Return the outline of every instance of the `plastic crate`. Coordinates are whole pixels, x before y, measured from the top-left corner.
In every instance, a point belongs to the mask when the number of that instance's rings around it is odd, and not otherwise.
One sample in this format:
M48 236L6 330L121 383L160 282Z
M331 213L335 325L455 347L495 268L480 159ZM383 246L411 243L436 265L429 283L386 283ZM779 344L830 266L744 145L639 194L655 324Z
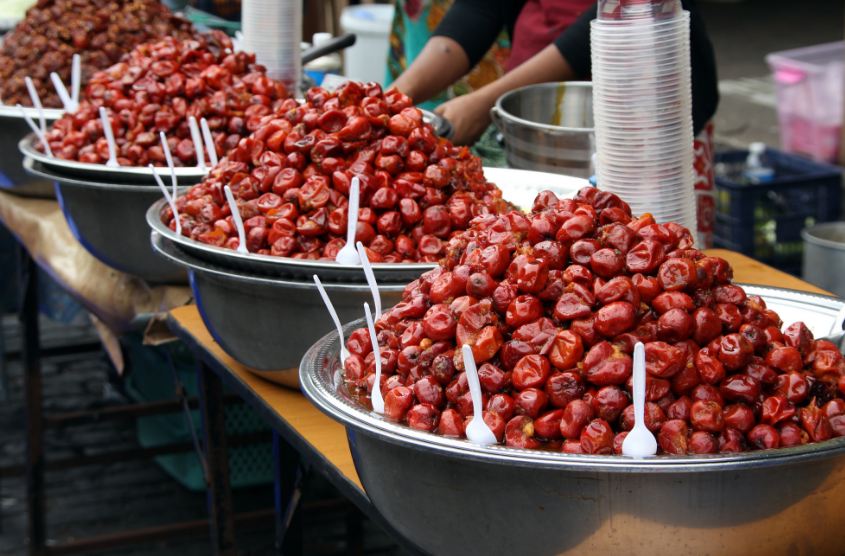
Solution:
M196 396L198 391L195 359L183 344L176 342L158 347L143 346L139 336L132 334L124 338L122 342L131 367L125 384L127 394L137 402L148 402L174 399L175 389L172 364L188 396ZM231 488L238 488L273 483L272 446L270 442L229 447L228 452ZM193 441L184 410L170 413L137 418L136 424L138 441L144 447ZM183 486L194 491L203 491L206 487L200 460L194 450L155 457L155 462ZM227 435L244 434L268 430L267 426L252 408L244 404L226 406L224 420ZM197 409L190 413L199 439L201 437L201 417Z
M762 184L743 184L717 174L716 181L716 206L715 245L737 251L792 274L800 275L803 244L800 234L802 229L820 222L839 220L842 182L841 168L768 148L765 155L769 165L775 169L775 180ZM728 167L742 167L747 157L748 151L728 151L715 154L716 164Z
M777 93L777 103L782 148L788 152L804 154L818 161L835 162L838 156L842 129L845 80L845 42L836 42L768 54L766 58L772 71Z

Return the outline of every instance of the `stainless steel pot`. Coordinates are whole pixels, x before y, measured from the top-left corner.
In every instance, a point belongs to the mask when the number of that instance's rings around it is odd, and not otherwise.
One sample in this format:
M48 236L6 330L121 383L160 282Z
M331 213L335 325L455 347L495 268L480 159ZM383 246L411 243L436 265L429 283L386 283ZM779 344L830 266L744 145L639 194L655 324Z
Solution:
M328 334L307 352L300 366L301 390L317 407L347 427L349 443L361 482L373 503L394 528L427 553L439 555L484 554L488 555L625 554L840 554L845 543L845 437L794 448L709 456L661 457L639 460L616 456L588 456L516 449L502 446L485 447L414 430L363 409L341 383L337 337ZM780 313L805 320L818 336L829 331L843 305L842 300L773 288L744 286L749 293L763 296L769 306ZM348 324L348 330L361 325L360 321Z
M149 246L149 231L145 219L147 207L163 195L156 186L132 185L109 182L90 181L62 175L44 167L39 163L27 158L22 165L26 171L38 178L55 184L55 194L73 235L93 256L113 268L155 283L185 283L187 279L184 269L158 257Z
M296 375L295 369L307 347L334 326L313 281L296 281L265 277L220 267L193 257L156 232L152 232L152 244L155 250L170 262L187 268L196 303L204 323L214 338L226 352L236 360L269 379L281 382L291 374ZM363 302L373 303L367 284L346 284L323 280L323 284L342 322L356 318L363 314ZM380 284L383 308L391 307L400 300L404 284Z
M802 237L804 241L802 274L804 279L826 290L845 297L845 222L831 222L817 225L802 231Z
M54 197L53 185L49 180L38 178L27 173L21 165L22 157L18 150L18 142L31 131L20 112L16 107L0 105L0 153L4 153L0 157L0 189L21 196L50 198ZM45 109L45 118L50 124L61 115L62 111L54 109ZM37 111L31 108L25 108L37 124L38 120Z
M491 118L504 137L507 160L510 167L557 173L587 178L592 175L591 158L595 150L595 141L592 102L592 84L588 82L560 82L531 85L507 93L498 99L491 111Z

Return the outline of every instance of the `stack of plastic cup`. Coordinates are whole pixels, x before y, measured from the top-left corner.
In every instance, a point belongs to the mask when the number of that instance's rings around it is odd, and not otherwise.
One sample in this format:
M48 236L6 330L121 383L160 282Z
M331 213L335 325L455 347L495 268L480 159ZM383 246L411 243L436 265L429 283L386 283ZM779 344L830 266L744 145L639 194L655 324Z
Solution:
M617 194L630 204L635 214L651 213L658 222L674 221L685 226L695 233L696 227L693 162L693 138L689 28L689 13L680 10L680 2L653 0L607 0L599 3L599 18L592 22L591 36L595 131L598 157L598 187Z
M301 0L243 0L241 9L243 39L241 43L243 50L255 53L257 62L265 66L270 77L283 81L292 94L299 95L301 75L301 50L302 4Z

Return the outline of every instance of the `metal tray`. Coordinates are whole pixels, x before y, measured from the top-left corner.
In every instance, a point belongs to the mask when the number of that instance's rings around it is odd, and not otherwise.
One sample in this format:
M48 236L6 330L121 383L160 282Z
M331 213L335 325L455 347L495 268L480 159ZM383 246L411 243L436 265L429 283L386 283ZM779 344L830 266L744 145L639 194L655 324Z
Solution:
M296 377L296 368L305 349L328 330L333 329L333 323L312 280L300 281L276 279L237 272L196 259L156 232L152 232L150 240L154 249L170 263L187 268L196 304L207 328L226 353L264 378L287 385ZM324 286L341 320L353 319L363 314L363 302L373 303L368 285L330 282L321 275ZM383 308L391 307L400 300L405 283L380 284Z
M230 249L208 245L177 234L162 223L158 216L166 201L161 199L150 207L147 213L147 221L152 229L180 245L182 249L199 259L242 272L284 278L309 279L316 273L328 280L352 282L364 282L365 278L361 267L356 265L343 265L330 261L314 261L254 254L242 254ZM581 188L588 185L587 180L560 175L529 171L497 168L484 168L485 177L501 188L505 199L526 210L530 208L537 193L548 188L563 197L571 197ZM409 282L436 265L432 263L375 263L373 269L377 280L391 282Z
M138 182L155 185L151 170L147 167L122 167L114 168L101 164L84 163L51 157L35 148L38 140L34 133L30 133L18 142L18 148L23 155L32 159L55 171L70 175L105 181ZM204 178L208 171L202 171L197 167L175 167L175 173L185 184L198 182ZM169 175L169 171L163 167L158 170L164 174Z
M327 334L307 352L300 366L300 388L323 413L347 426L350 447L360 479L370 499L392 526L425 552L433 554L513 554L513 528L519 528L519 553L542 555L578 553L603 554L618 553L621 546L630 554L684 554L696 545L718 554L783 553L784 547L800 546L809 553L838 553L845 542L845 437L806 446L728 455L672 457L664 456L641 460L615 456L572 455L497 446L485 447L416 430L390 421L361 407L341 382L337 334ZM786 320L800 318L818 335L827 335L844 303L839 299L774 288L744 286L749 293L759 295ZM346 326L347 331L363 325L360 319Z
M159 188L103 182L95 182L71 178L54 172L29 158L25 158L23 165L26 171L39 178L54 182L57 199L71 231L80 244L95 257L110 267L141 278L149 282L180 284L188 280L183 268L162 259L154 253L149 244L149 231L144 219L144 212L150 203L161 196Z

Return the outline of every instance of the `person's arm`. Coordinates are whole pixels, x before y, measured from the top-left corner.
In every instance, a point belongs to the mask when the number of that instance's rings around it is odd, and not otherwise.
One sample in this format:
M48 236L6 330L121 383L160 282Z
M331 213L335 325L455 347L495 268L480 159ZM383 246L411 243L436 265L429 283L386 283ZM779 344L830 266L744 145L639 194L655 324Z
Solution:
M570 64L560 53L556 46L553 44L548 46L522 64L495 81L471 93L457 97L441 105L435 110L451 123L453 130L452 141L458 144L470 144L478 139L490 123L490 110L500 96L519 87L542 82L571 80L577 77Z
M444 17L419 55L394 83L399 90L408 95L417 103L424 102L449 86L465 74L480 61L504 26L501 2L490 0L456 0Z

